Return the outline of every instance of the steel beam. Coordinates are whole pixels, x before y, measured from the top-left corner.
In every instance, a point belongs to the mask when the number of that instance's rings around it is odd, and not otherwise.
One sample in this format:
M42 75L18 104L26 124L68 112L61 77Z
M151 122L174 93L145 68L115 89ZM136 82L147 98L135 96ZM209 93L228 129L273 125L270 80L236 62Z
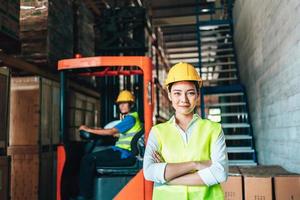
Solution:
M0 64L6 66L10 68L28 72L38 76L40 76L59 82L59 75L57 74L52 73L44 69L33 64L31 64L23 60L0 52ZM99 98L100 97L99 93L94 91L94 90L84 87L79 84L75 83L74 81L70 81L69 83L71 88L75 90L86 94L95 97Z

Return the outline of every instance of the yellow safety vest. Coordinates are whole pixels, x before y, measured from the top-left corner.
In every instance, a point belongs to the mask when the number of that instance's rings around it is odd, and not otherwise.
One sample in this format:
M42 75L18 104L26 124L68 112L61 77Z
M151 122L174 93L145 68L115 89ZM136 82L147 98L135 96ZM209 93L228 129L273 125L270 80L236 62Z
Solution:
M167 122L153 126L154 133L159 145L159 150L166 163L178 163L192 161L201 161L210 160L211 150L212 152L212 146L219 136L221 132L221 125L218 123L203 119L196 119L191 135L187 144L182 139L178 129L174 125L174 123L170 120ZM153 194L153 199L156 200L224 200L224 194L219 183L209 187L204 185L202 186L192 186L159 184L155 184Z
M124 133L122 134L120 134L120 136L115 146L116 146L120 148L125 149L129 151L131 150L131 144L130 146L131 141L136 133L137 133L142 130L142 123L141 123L137 112L127 114L135 118L135 123L133 127Z

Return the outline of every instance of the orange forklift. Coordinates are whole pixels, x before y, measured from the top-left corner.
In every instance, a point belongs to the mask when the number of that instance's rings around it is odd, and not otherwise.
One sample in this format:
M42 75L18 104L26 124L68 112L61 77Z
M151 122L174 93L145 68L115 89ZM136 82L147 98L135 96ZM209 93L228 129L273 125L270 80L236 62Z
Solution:
M152 61L149 57L137 56L106 56L88 57L84 58L77 56L73 59L66 59L58 61L58 70L60 74L60 143L57 149L57 180L56 184L57 190L57 200L67 200L73 198L65 187L72 181L68 172L72 168L79 167L80 163L76 166L73 166L77 164L72 161L76 150L69 139L66 127L67 93L68 87L67 80L67 76L71 75L82 76L105 77L110 76L118 76L122 75L126 76L139 75L143 77L143 96L144 130L144 134L135 134L138 136L131 141L132 152L137 158L136 162L133 166L115 167L106 167L96 166L95 172L96 175L94 187L94 200L114 199L123 200L148 200L152 199L152 183L145 180L142 171L142 152L145 145L140 144L141 138L146 142L151 127L153 123L153 109L154 105L153 96Z

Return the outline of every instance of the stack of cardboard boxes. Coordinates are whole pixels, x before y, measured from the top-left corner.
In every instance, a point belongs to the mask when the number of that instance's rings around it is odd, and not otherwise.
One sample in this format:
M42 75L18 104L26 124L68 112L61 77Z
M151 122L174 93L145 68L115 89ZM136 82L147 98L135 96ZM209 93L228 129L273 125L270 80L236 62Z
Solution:
M0 198L1 200L8 199L8 185L9 181L8 177L9 165L9 158L6 153L7 152L8 138L8 118L9 112L8 108L9 100L9 96L10 72L8 68L0 66Z
M76 52L74 53L79 53L84 57L90 56L94 56L95 54L95 38L94 23L95 19L93 14L83 1L79 1L78 4L79 4L77 9L76 16L77 23L76 30L78 32L74 32L74 36L76 37L76 33L77 33L76 43L77 43Z
M19 36L19 22L20 4L20 0L0 0L0 49L4 51L5 53L10 54L15 53L19 53L20 49Z
M27 61L52 71L55 72L56 70L57 61L64 58L73 58L73 22L74 24L73 17L72 0L67 0L63 1L57 0L21 0L20 21L20 30L21 50L22 58Z
M11 158L10 181L10 195L12 199L53 199L55 195L55 176L53 175L56 169L55 146L58 142L59 132L59 87L58 83L39 77L15 77L11 79L10 117L9 140L8 154Z
M59 136L59 83L42 77L35 76L31 77L15 77L11 78L10 113L9 141L8 154L11 158L10 181L10 193L11 199L27 199L34 200L41 199L46 200L54 199L56 194L56 175L57 153L56 148L60 141ZM83 124L90 126L100 126L99 116L99 99L90 96L86 96L70 89L71 94L69 101L70 103L67 111L69 115L66 123L69 127L69 132L67 133L72 141L76 140L80 140L78 131L78 127ZM0 169L4 161L0 161ZM2 200L1 195L1 184L0 187L0 199Z
M224 183L222 185L225 195L225 200L239 200L243 199L248 200L300 200L300 175L289 172L279 166L255 166L251 167L230 167L228 180Z
M95 51L94 18L93 13L88 9L83 1L78 1L78 8L75 10L76 1L68 0L60 1L62 0L21 0L20 21L20 39L22 43L21 48L21 57L27 61L51 71L56 72L57 68L57 61L61 59L72 58L76 52L86 56L93 56Z
M20 1L18 0L0 0L0 33L6 34L8 36L17 39L19 38L19 19L20 5Z

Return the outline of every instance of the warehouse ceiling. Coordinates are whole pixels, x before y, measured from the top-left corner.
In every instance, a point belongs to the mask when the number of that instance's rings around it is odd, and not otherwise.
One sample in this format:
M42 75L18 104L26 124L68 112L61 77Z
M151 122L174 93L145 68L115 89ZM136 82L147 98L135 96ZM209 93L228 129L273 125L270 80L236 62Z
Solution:
M142 5L149 8L150 12L149 14L153 21L153 25L166 25L187 24L195 24L196 20L195 21L195 16L196 6L205 7L215 2L215 0L186 0L182 1L168 0L150 0L146 1L136 0L84 0L88 6L95 14L99 15L102 9L121 6L128 5Z
M186 49L189 52L197 52L196 21L196 15L195 15L197 7L201 9L202 14L201 15L202 20L210 16L205 14L208 7L213 4L222 4L224 0L186 0L182 1L174 0L84 0L89 7L96 15L100 15L102 9L115 7L119 7L127 5L141 5L149 9L148 15L151 20L154 27L159 27L163 35L164 40L165 44L164 46L165 52L168 56L168 60L172 61L172 56L173 50L177 51L178 49L183 50L182 55ZM189 50L185 48L181 48L180 44L183 40L191 43ZM185 55L189 56L188 54Z
M188 61L180 58L191 58L198 57L197 39L196 28L196 15L197 9L201 8L206 8L210 5L214 4L216 0L186 0L182 1L162 0L151 0L152 20L152 24L156 27L160 27L160 29L163 34L164 45L165 53L168 57L168 61L171 65L180 61ZM202 18L206 16L203 14Z

